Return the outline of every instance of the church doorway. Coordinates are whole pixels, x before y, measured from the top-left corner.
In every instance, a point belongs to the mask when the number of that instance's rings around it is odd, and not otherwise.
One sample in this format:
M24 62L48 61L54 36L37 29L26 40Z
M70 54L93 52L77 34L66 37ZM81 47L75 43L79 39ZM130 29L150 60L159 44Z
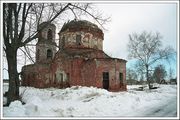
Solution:
M109 89L109 72L103 72L103 88L107 90Z

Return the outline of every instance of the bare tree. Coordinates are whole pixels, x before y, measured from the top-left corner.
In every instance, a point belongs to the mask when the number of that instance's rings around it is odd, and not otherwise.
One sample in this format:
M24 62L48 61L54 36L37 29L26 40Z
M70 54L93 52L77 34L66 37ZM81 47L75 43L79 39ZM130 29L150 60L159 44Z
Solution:
M132 84L136 84L135 81L137 82L137 77L138 77L135 71L135 70L128 68L126 72L126 78L128 82L128 83L132 85Z
M135 33L131 35L129 35L129 41L128 46L129 56L127 57L132 58L133 58L138 60L140 67L141 65L143 70L144 69L145 70L146 78L146 79L148 83L149 89L151 89L150 80L149 72L151 71L150 68L156 62L164 59L165 60L169 60L170 57L174 52L173 48L169 47L167 47L164 49L160 48L162 47L162 43L161 41L162 37L161 37L160 33L156 32L155 34L144 31L140 34Z
M174 70L170 67L168 73L168 78L169 80L173 79L174 74Z
M138 79L141 80L141 83L144 79L144 75L145 73L144 66L141 65L141 62L136 62L135 66L134 66L137 76L138 74Z
M45 25L40 29L42 29L46 26L52 22L56 22L56 19L59 18L59 20L63 21L66 15L67 16L73 14L75 17L80 16L84 14L88 15L94 19L102 26L108 19L104 18L104 20L100 14L95 14L91 12L93 8L92 9L91 4L87 3L81 3L83 4L77 3L3 3L3 35L4 43L3 48L5 52L7 60L8 68L9 82L9 86L7 98L8 104L12 101L19 99L19 74L17 70L17 52L21 47L21 50L28 55L28 49L26 49L28 43L37 38L38 36L37 26L44 21L47 21L47 24L43 24ZM23 50L22 47L23 47L25 48Z
M163 80L164 80L167 75L167 73L164 66L163 65L160 65L156 66L153 74L153 78L154 78L156 82L160 84L162 81Z

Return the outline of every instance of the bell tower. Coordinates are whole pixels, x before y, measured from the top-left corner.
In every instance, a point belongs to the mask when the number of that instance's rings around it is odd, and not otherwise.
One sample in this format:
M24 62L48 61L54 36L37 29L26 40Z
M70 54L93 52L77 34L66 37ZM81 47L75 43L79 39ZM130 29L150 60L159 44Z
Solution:
M38 41L36 45L36 62L39 63L47 63L51 61L53 59L56 52L56 45L55 40L56 26L54 24L46 22L41 23L38 27Z

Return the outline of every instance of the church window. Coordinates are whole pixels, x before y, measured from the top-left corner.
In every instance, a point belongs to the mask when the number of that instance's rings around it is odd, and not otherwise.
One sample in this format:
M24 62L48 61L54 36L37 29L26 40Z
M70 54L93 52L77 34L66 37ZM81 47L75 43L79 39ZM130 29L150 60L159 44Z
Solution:
M63 73L59 73L60 81L61 82L63 82Z
M123 82L123 73L119 73L119 78L120 82Z
M76 43L77 45L81 45L81 35L76 35Z
M50 58L52 59L52 54L53 56L52 50L48 49L47 52L47 59Z

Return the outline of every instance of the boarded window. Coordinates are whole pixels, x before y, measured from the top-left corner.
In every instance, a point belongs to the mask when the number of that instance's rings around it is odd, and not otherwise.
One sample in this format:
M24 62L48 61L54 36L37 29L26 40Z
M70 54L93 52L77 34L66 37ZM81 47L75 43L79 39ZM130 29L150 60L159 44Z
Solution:
M51 41L52 41L52 30L50 29L49 28L48 33L47 39Z
M123 73L119 73L119 78L120 82L123 82Z
M76 43L77 45L81 45L81 35L76 35Z
M51 58L51 60L53 55L52 50L48 49L47 52L47 59Z
M58 73L56 74L55 75L55 81L54 81L56 84L56 81L59 83L63 82L63 73Z

